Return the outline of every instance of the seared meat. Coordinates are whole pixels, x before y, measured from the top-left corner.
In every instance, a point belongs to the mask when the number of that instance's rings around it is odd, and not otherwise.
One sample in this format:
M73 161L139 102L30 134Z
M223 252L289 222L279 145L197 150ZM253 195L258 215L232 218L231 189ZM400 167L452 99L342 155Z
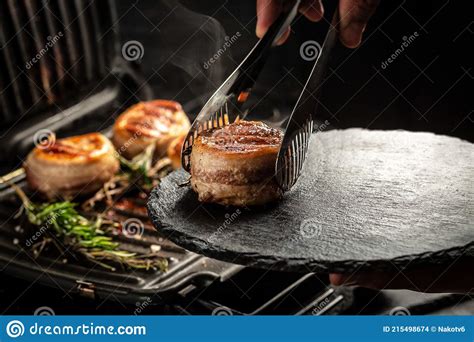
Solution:
M162 100L153 100L155 101L141 102L131 107L118 117L113 128L113 142L118 152L125 157L130 159L142 152L151 144L156 144L155 155L159 157L166 155L168 146L175 138L187 133L190 127L190 123L180 104L174 101Z
M173 140L170 144L167 151L168 157L171 161L174 169L178 169L181 168L181 153L182 147L186 137L186 135L181 135Z
M282 137L282 132L272 128L261 122L240 121L217 129L209 130L200 135L194 143L191 158L191 183L193 188L198 194L200 201L239 206L263 204L280 198L282 193L274 179L275 164Z
M119 170L119 162L115 156L115 152L112 144L106 137L99 133L91 133L83 135L71 137L54 141L46 146L35 147L29 154L24 165L28 182L31 188L38 191L49 198L60 197L68 198L80 194L88 194L97 190Z

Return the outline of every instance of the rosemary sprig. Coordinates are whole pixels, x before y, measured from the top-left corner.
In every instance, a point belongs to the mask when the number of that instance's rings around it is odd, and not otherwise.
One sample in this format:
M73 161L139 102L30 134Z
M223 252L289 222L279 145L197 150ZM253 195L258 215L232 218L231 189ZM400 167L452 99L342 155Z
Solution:
M153 181L152 176L149 172L152 166L154 152L155 150L155 145L151 144L141 153L136 156L131 160L128 160L117 154L117 158L120 160L121 168L124 172L129 177L129 181L134 182L138 182L142 185L147 188L151 187L153 185Z
M103 267L111 270L115 270L114 263L117 263L125 267L139 269L159 269L163 271L167 270L167 260L152 254L144 255L119 249L119 244L113 241L111 237L105 235L105 232L114 226L110 222L104 223L99 215L95 220L91 220L79 214L75 208L76 204L68 201L36 204L32 202L20 188L13 184L11 184L22 201L29 221L32 224L39 227L49 226L53 227L56 235L73 248L74 251L82 255L89 260Z
M104 201L108 205L112 205L113 199L124 193L135 184L142 192L147 193L155 186L157 185L160 179L168 174L171 170L171 160L168 158L162 158L154 162L153 159L155 149L154 145L150 145L147 149L131 160L127 160L117 153L116 156L121 165L121 171L104 184L102 188L97 191L92 197L83 202L82 209L88 211L95 207L96 204Z

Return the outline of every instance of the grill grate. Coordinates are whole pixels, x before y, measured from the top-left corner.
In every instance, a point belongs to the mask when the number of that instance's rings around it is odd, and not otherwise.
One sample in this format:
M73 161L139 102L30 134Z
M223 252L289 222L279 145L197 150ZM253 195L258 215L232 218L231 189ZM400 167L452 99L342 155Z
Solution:
M105 66L111 66L115 51L114 40L110 36L116 34L112 29L113 17L112 7L107 1L89 0L43 0L39 1L29 0L8 0L0 2L0 64L6 67L0 69L0 120L7 124L27 115L31 115L54 104L61 104L65 99L78 96L78 88L86 90L91 88L98 79L103 78L108 72Z
M122 301L126 303L135 303L140 297L158 294L157 298L162 299L179 296L183 288L197 288L218 279L223 279L239 271L243 267L210 259L187 251L175 245L158 234L146 217L145 200L132 193L117 201L115 205L106 212L106 216L120 222L133 218L140 220L145 227L140 238L123 234L118 230L112 235L114 240L120 243L121 248L132 252L149 253L152 246L159 247L159 256L169 259L169 268L168 272L133 270L117 268L115 272L106 270L75 259L73 255L65 249L61 254L47 252L35 257L25 245L25 241L32 237L35 232L23 218L16 218L15 213L21 204L11 189L7 187L0 192L0 270L13 275L21 275L27 279L37 280L41 283L55 287L60 284L61 288L74 292L79 292L78 281L93 284L99 298L108 297L112 292L115 297L123 296ZM24 188L26 183L21 175L16 184ZM52 284L47 283L54 279ZM67 258L67 263L62 262ZM190 294L185 292L183 296Z

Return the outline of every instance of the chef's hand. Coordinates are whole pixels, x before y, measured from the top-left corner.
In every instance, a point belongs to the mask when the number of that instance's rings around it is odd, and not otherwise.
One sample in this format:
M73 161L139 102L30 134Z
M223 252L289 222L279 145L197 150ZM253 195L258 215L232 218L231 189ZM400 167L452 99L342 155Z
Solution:
M339 0L339 5L340 21L339 25L341 42L347 47L354 48L360 45L364 30L369 19L373 14L380 0ZM259 38L263 36L270 26L280 13L288 4L288 0L257 0L257 22L256 33ZM322 18L324 9L320 0L303 0L299 10L311 21L318 21ZM282 37L279 42L281 44L285 42L289 35L290 31L289 29Z
M473 258L461 258L453 263L449 263L445 265L425 267L418 269L407 270L401 273L396 271L392 272L357 272L353 274L330 274L330 282L334 285L344 285L349 286L356 285L369 288L380 289L405 289L424 292L474 293L474 272L472 272Z

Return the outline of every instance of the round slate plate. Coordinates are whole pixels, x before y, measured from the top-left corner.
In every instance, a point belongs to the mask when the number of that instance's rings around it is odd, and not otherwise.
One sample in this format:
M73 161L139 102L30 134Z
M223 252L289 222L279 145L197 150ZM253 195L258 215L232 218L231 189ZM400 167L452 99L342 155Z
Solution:
M148 210L155 227L175 243L192 251L225 261L258 267L301 272L316 271L346 272L360 267L379 268L447 262L462 255L474 256L474 145L459 139L427 133L417 133L401 131L371 131L359 129L329 131L313 135L309 152L302 175L295 186L280 202L260 208L234 208L198 203L196 194L187 186L183 186L190 176L182 170L172 172L152 193L149 199Z

